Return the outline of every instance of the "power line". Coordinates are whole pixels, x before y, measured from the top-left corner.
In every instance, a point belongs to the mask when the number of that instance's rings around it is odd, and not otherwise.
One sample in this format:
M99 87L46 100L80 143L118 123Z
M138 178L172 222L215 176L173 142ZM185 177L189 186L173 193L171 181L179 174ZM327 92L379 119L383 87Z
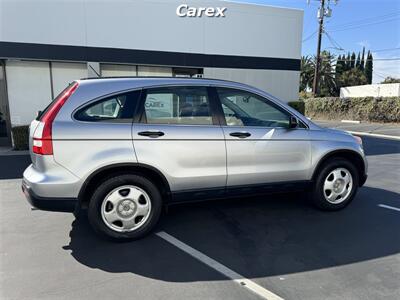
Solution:
M381 18L391 18L400 15L400 10L399 10L386 14L378 16L375 16L367 18L356 20L339 24L335 25L340 28L343 27L353 26L360 25L366 22L367 23L373 22L379 20L379 21L383 19Z
M395 57L397 58L386 58L374 59L376 58L370 59L366 59L363 61L400 61L400 57ZM336 59L336 61L338 61L349 62L353 60L351 59ZM321 59L326 61L326 59L323 58Z
M375 59L371 59L374 61L395 61L400 60L400 57L395 57L397 58L385 58Z
M387 76L375 71L373 71L373 75L377 75L379 77L383 79L387 79L385 78L389 77L391 76Z
M387 77L392 76L394 75L386 72L383 72L380 70L377 72L375 69L374 72L376 72Z
M373 50L369 50L372 52L380 52L391 51L400 50L400 47L396 47L398 48L391 48L383 49Z
M344 50L339 43L335 41L331 35L325 30L324 32L328 39L331 43L333 47L337 50L341 50L342 51Z
M315 30L314 32L307 37L302 40L302 44L303 43L307 41L313 37L318 31L319 30Z
M395 21L400 20L399 16L398 18L397 16L396 18L385 20L378 21L366 24L361 24L356 26L352 26L336 29L330 29L331 32L336 32L352 30L361 28L369 26L377 25L381 24Z

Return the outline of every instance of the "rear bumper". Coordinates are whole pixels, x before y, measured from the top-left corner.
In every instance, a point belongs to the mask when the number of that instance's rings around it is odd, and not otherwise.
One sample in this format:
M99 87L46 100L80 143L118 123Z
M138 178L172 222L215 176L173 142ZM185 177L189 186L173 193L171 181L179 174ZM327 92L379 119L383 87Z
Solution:
M36 195L24 180L22 183L22 190L26 197L29 203L34 207L38 209L47 211L68 212L74 212L78 202L76 198L51 198L41 197Z

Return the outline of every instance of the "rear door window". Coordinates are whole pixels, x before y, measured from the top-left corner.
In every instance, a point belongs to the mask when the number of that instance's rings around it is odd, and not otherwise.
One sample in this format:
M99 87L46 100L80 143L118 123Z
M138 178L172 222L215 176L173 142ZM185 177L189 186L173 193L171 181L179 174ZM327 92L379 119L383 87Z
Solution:
M149 124L166 124L189 125L213 125L213 123L207 87L167 87L163 88L148 89L144 103L144 109L142 117L142 122Z

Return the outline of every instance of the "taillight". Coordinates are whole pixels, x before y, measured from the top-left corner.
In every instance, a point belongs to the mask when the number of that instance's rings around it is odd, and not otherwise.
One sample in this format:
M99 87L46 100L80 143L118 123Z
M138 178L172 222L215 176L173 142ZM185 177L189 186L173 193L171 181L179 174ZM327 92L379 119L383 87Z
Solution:
M78 82L74 82L58 96L41 117L38 125L34 133L33 138L33 146L32 151L37 154L44 155L53 155L52 132L52 125L55 118L62 107L68 99L78 87Z

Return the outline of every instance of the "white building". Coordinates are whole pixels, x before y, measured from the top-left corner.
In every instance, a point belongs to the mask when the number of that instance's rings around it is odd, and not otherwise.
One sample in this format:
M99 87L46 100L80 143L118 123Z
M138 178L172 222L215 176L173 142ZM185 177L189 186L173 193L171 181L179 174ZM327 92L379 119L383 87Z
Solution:
M10 144L10 127L30 123L38 110L42 109L71 81L79 78L99 76L192 76L199 73L206 77L232 80L250 84L265 90L285 101L297 100L298 91L301 49L303 12L299 10L223 1L127 0L38 0L34 1L0 0L0 119L0 144ZM193 11L190 7L214 8L209 10L196 10L202 12L201 16L179 16ZM223 16L210 16L216 13L223 10ZM184 3L189 7L178 7Z
M365 85L346 87L342 87L340 90L340 98L344 98L367 97L400 97L400 83L392 83L390 84L375 84Z

